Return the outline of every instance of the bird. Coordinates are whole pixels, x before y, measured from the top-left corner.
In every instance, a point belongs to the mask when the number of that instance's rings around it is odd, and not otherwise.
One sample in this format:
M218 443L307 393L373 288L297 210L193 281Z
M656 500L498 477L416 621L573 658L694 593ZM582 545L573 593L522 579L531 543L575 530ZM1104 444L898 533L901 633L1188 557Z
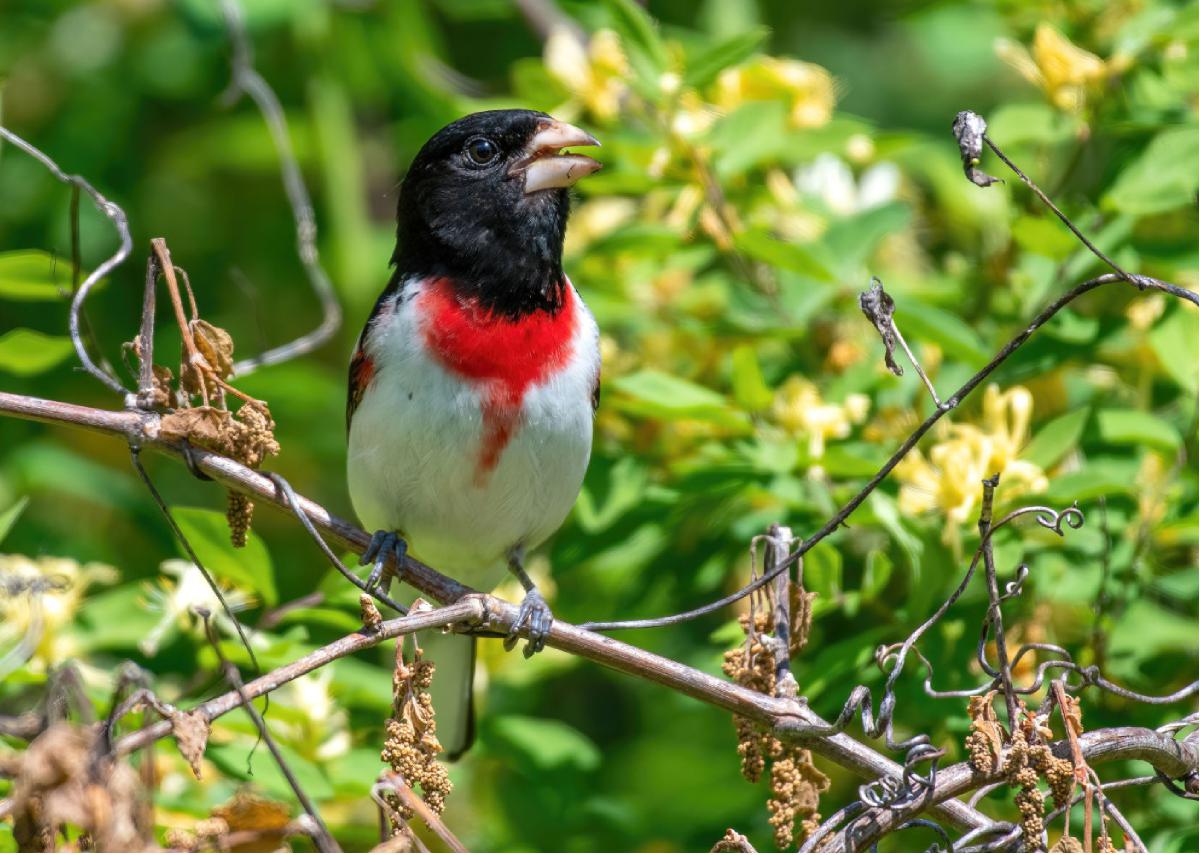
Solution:
M562 267L563 243L571 205L570 187L602 166L597 160L563 149L600 144L591 134L536 110L512 109L471 113L438 130L418 151L399 187L393 272L360 333L349 367L347 480L352 506L366 529L375 532L361 562L374 565L367 587L389 584L382 574L387 557L410 555L478 590L491 591L511 571L526 591L506 647L511 651L520 629L527 628L526 658L543 648L554 616L524 568L526 554L546 541L563 523L578 496L589 463L600 382L599 332L596 321ZM437 666L431 691L442 747L452 760L468 748L474 737L473 683L475 638L443 633L422 640L423 653Z

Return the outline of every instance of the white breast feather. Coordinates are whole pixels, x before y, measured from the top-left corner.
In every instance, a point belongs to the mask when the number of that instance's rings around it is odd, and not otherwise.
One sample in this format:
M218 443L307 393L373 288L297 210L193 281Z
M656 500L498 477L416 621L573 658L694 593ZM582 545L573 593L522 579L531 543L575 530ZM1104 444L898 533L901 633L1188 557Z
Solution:
M482 590L490 590L502 577L508 551L517 544L533 550L561 525L577 497L590 456L593 418L591 395L599 367L598 331L592 316L576 293L572 304L577 315L571 356L565 367L525 392L518 426L491 474L481 486L475 482L483 424L479 387L451 373L426 353L418 315L421 281L410 281L383 307L367 339L366 354L375 364L374 376L353 416L349 437L348 477L351 500L367 530L400 530L405 536L414 555L440 570Z

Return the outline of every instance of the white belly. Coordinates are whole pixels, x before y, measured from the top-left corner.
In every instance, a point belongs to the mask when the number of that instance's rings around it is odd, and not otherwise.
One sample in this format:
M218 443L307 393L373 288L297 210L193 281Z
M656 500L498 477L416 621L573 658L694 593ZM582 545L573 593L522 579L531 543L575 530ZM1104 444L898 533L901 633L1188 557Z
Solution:
M405 537L414 555L438 569L484 591L494 587L502 577L507 553L515 547L536 548L560 526L576 499L590 457L593 417L591 395L599 365L597 330L590 314L576 296L573 307L578 314L572 357L561 370L525 391L513 431L493 468L481 479L478 455L486 433L480 384L457 377L428 356L421 339L414 294L420 283L407 285L397 306L385 308L367 340L367 352L378 368L354 415L349 434L348 479L351 498L358 516L368 530L397 530Z

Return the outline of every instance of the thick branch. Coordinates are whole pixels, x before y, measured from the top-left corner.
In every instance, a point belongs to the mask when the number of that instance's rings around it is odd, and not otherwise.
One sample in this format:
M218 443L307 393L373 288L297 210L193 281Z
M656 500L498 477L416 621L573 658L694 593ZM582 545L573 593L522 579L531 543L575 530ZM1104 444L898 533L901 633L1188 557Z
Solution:
M775 729L782 736L799 740L830 761L867 779L900 775L903 767L844 733L816 736L812 732L829 728L829 724L797 700L766 696L617 640L556 620L551 627L548 646L578 655L621 672L646 679ZM469 597L455 605L463 611L420 613L382 623L379 631L354 633L246 684L247 695L256 697L336 659L416 628L443 625L449 620L472 622L479 628L507 634L516 620L517 607L494 597ZM158 416L137 412L115 412L0 392L0 412L42 422L79 427L122 438L139 448L155 450L182 460L180 449L158 438ZM220 455L195 449L192 456L198 468L222 485L291 514L282 495L268 477ZM441 602L452 603L477 592L408 557L401 576L421 592ZM317 528L338 545L360 553L369 545L370 535L302 496L298 502ZM980 812L952 799L929 807L930 814L964 830L990 824L991 820ZM133 751L171 733L169 723L160 722L121 738L117 751ZM237 707L242 701L236 692L229 692L198 707L211 720Z

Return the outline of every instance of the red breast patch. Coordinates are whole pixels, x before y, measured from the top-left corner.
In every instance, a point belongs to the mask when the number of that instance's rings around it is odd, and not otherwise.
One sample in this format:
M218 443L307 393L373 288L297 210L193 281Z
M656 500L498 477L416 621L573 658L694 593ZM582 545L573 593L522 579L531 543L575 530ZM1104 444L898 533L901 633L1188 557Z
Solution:
M476 485L482 485L497 464L504 449L520 426L521 408L524 396L529 388L544 381L564 367L572 356L572 343L576 325L573 289L568 285L563 289L564 299L558 311L535 311L517 319L506 318L481 307L477 300L460 298L446 279L429 282L419 298L424 321L423 330L426 345L444 367L459 377L478 383L482 390L483 439L476 468Z

